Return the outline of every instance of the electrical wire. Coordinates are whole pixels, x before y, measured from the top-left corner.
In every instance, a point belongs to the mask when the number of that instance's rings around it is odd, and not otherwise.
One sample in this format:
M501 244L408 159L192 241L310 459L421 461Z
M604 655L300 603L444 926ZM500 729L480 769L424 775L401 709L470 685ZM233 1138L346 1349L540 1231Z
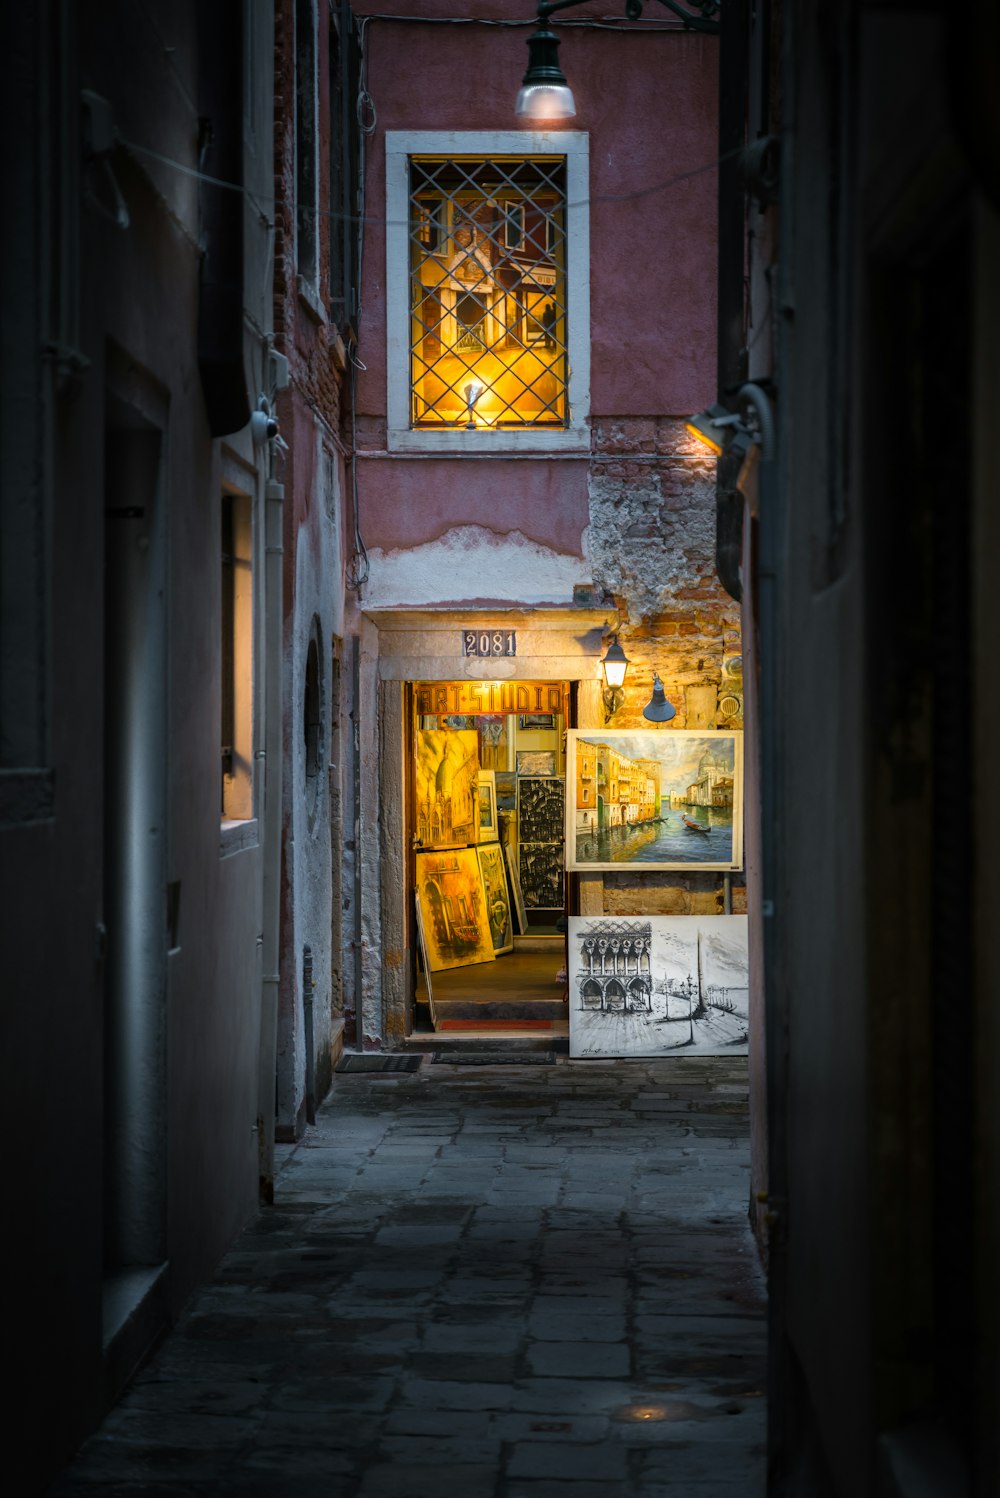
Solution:
M665 191L679 184L717 168L721 164L742 154L742 146L719 155L709 161L657 183L631 192L598 194L566 204L567 208L591 207L595 205L633 201ZM273 227L273 223L266 215L259 201L243 185L228 182L176 161L154 150L119 136L119 144L126 149L152 158L185 174L219 187L244 194L261 216L262 223L267 227ZM405 222L361 213L357 215L328 210L318 212L317 217L345 222L356 222L359 226L406 227ZM258 196L267 202L276 203L277 197L265 194Z

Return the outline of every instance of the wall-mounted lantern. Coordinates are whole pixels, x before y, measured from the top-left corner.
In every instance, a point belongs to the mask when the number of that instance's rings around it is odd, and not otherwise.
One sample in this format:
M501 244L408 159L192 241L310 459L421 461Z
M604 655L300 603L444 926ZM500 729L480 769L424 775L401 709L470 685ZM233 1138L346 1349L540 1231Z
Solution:
M619 642L618 635L614 635L603 659L602 664L606 684L602 694L605 710L605 723L609 722L624 700L623 685L629 662Z

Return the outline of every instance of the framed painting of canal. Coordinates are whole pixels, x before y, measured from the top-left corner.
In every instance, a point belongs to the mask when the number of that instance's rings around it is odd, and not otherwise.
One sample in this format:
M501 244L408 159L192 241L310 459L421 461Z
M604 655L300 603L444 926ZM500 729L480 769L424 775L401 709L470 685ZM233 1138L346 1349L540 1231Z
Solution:
M494 960L494 950L486 898L476 847L420 853L416 855L416 893L428 967L431 972Z
M574 730L567 731L566 798L566 868L576 872L653 871L726 871L742 868L743 769L741 732L711 730Z
M748 924L746 915L715 916L570 917L568 923L570 1056L576 1058L604 1056L623 1057L733 1055L747 1054L749 1027Z

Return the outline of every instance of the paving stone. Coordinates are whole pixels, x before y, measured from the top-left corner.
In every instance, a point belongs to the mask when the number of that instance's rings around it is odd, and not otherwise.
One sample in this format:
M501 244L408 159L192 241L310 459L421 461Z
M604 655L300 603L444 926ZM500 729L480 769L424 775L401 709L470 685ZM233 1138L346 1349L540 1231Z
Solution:
M631 1357L629 1348L622 1343L611 1344L595 1342L536 1342L528 1351L528 1361L532 1373L537 1376L546 1376L605 1379L628 1376L631 1370Z
M562 1481L550 1479L538 1481L523 1479L513 1479L502 1487L502 1498L625 1498L628 1489L625 1484L602 1481L597 1482L574 1480Z
M626 1453L622 1448L606 1443L596 1446L565 1442L559 1443L529 1441L515 1444L507 1466L508 1476L512 1478L553 1478L558 1480L621 1481L626 1477Z
M765 1353L764 1282L745 1218L749 1189L745 1059L580 1063L562 1059L553 1068L503 1067L479 1074L426 1066L392 1080L341 1074L302 1141L277 1152L276 1203L250 1224L98 1433L63 1475L49 1498L202 1498L451 1498L757 1498L763 1491ZM664 1409L663 1419L635 1419L637 1409Z
M622 1341L626 1336L625 1316L612 1314L587 1316L577 1312L564 1313L544 1307L539 1307L537 1299L531 1313L529 1327L531 1336L538 1340L566 1343L583 1341L608 1342Z
M358 1498L430 1498L439 1493L454 1493L466 1498L495 1498L496 1472L492 1465L420 1465L414 1466L393 1462L375 1464L367 1470L357 1492Z

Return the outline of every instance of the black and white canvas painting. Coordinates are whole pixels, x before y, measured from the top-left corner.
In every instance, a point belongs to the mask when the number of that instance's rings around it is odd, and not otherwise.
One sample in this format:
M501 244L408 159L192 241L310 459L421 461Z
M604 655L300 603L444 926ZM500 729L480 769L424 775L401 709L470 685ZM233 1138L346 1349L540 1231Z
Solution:
M570 1057L694 1055L746 1054L748 1041L748 929L746 915L719 916L577 917L569 918L570 1008Z

